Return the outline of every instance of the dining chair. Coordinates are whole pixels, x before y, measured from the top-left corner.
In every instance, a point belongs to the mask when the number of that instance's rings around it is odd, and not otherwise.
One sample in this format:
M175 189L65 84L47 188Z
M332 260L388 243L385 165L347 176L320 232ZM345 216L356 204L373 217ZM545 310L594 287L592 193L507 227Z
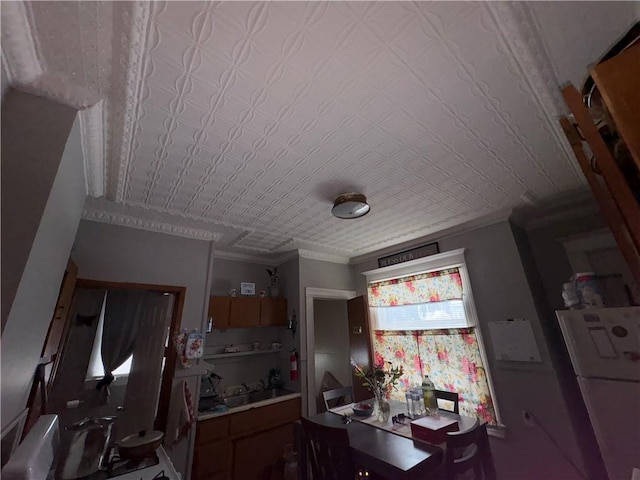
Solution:
M306 451L311 468L313 480L350 480L355 478L356 472L352 460L348 432L345 427L332 427L318 424L303 417L301 419L303 438L303 447Z
M445 408L440 408L443 410L457 414L459 414L459 396L457 392L453 392L442 390L435 390L436 399L441 399L446 401L453 402L453 410L449 410Z
M462 432L447 432L445 463L445 476L446 480L455 480L457 476L472 469L474 474L474 480L496 480L496 474L491 453L485 422L481 425L477 418L472 427Z
M327 411L331 408L353 402L354 397L353 394L353 387L350 386L326 391L322 393L325 406ZM340 399L336 402L335 402L330 406L330 402L337 399ZM344 400L348 395L349 401Z

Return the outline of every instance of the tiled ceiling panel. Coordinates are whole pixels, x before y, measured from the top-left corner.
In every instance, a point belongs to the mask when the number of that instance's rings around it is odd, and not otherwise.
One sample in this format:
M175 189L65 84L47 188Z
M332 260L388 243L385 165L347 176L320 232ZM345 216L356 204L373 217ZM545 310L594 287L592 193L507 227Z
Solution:
M117 195L111 190L110 199L130 205L134 211L152 211L170 218L181 217L215 234L219 247L276 252L298 245L349 255L361 254L517 206L524 191L542 199L583 186L583 180L567 157L543 109L488 4L472 2L156 2L149 6L142 56L138 95L134 106L133 143L126 156L112 155L110 171L123 169ZM359 191L368 196L372 213L356 221L339 221L330 215L331 200L344 191ZM84 16L109 15L109 7L100 4ZM37 30L42 40L53 35L39 21ZM66 57L51 53L62 69ZM92 54L84 44L82 54Z

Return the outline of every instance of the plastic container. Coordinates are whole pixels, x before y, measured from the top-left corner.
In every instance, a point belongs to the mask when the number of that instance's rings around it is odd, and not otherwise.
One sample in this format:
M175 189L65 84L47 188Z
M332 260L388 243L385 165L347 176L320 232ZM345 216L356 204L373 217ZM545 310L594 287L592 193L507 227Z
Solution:
M433 416L438 416L438 408L437 399L435 393L435 387L433 383L426 374L422 383L422 391L425 410L426 415Z
M604 303L602 297L602 289L599 281L593 272L587 272L583 273L577 273L574 277L574 284L580 300L580 304L585 308L600 308L604 306Z

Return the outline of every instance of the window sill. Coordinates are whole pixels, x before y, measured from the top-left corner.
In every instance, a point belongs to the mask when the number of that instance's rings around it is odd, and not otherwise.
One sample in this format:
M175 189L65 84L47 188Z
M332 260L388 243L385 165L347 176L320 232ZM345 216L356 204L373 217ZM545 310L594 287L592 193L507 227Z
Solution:
M119 386L124 386L127 384L129 375L118 375L110 385L110 387ZM89 378L85 379L84 384L84 389L86 390L95 389L97 382L103 378L101 377L97 377L93 378Z

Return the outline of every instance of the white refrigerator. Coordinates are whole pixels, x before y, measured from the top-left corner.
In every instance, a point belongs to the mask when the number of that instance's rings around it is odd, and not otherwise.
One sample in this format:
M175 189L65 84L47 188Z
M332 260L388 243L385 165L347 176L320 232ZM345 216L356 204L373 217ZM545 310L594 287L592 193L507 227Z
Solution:
M640 468L640 307L626 307L559 311L556 312L584 400L610 480L631 480L633 468Z

